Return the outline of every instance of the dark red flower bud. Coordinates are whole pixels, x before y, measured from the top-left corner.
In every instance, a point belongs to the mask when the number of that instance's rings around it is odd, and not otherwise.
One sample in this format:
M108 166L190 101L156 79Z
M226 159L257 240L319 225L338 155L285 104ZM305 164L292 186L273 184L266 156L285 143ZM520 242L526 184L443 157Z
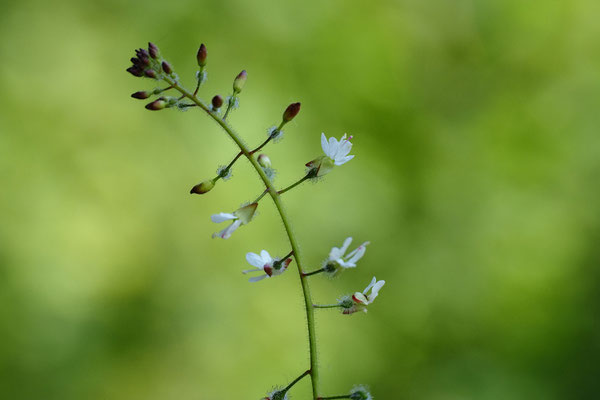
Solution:
M145 105L147 106L144 107L149 110L161 110L165 108L166 107L166 103L163 99L159 99Z
M137 77L141 77L143 74L142 70L135 66L132 66L128 68L127 67L126 71Z
M171 67L169 63L167 61L163 61L162 64L162 68L164 72L170 75L173 72Z
M134 93L130 96L133 98L140 99L145 99L149 98L152 94L151 92L143 91L139 91Z
M222 106L224 101L222 97L219 95L217 95L212 98L212 105L214 109L218 109Z
M289 105L286 109L283 115L283 122L287 123L288 122L292 120L299 112L300 111L301 103L297 102Z
M145 75L150 78L157 79L157 75L155 71L151 69L149 69L144 71Z
M148 45L148 52L151 58L156 59L158 58L159 54L159 50L157 46L151 42L149 42Z
M207 53L207 49L205 45L203 44L201 44L199 49L197 53L197 60L198 64L200 67L204 67L206 65Z

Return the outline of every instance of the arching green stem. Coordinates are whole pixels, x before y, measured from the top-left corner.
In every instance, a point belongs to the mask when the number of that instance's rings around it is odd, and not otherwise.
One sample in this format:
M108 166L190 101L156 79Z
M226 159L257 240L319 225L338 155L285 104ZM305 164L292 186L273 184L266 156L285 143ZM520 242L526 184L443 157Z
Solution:
M310 361L310 372L313 396L314 400L318 400L319 386L319 377L314 312L309 285L307 280L303 273L302 263L300 251L287 214L284 208L279 194L270 181L248 147L234 130L225 121L225 116L222 118L194 95L179 85L179 83L166 75L163 79L184 96L190 100L203 110L215 121L219 124L222 128L236 144L239 148L241 152L250 162L260 177L273 201L283 223L297 265L304 298L307 321L309 343Z

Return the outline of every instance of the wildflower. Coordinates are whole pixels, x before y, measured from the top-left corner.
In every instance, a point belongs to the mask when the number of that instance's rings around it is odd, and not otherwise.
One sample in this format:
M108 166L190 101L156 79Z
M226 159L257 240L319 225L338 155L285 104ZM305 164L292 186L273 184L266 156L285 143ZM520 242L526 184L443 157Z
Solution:
M379 291L386 282L382 280L378 282L374 276L371 282L363 292L357 292L340 300L340 304L344 314L351 314L360 311L367 312L367 306L372 303L377 296ZM367 293L371 290L370 294Z
M365 242L355 249L346 255L345 254L352 241L352 237L345 238L345 240L341 248L333 247L331 250L323 268L325 272L332 276L335 275L343 269L356 267L356 262L362 258L366 251L366 247L370 242Z
M250 282L256 282L273 276L280 275L285 272L292 259L288 258L281 260L276 258L272 258L266 250L262 250L260 254L250 252L246 254L246 260L256 268L245 270L243 271L244 275L250 272L261 271L265 273L265 275L260 275L249 279Z
M354 158L354 155L348 155L352 147L351 141L352 137L351 135L348 139L345 133L339 141L333 137L327 139L324 133L321 134L321 144L325 155L313 160L305 165L309 168L309 172L313 172L315 178L316 177L323 176L332 170L334 166L339 166L344 164Z
M258 203L252 203L239 209L232 213L221 213L212 215L211 218L212 222L219 223L229 220L233 221L231 225L219 232L214 233L212 236L214 238L219 237L224 239L228 239L234 231L238 229L241 226L250 222L255 213Z

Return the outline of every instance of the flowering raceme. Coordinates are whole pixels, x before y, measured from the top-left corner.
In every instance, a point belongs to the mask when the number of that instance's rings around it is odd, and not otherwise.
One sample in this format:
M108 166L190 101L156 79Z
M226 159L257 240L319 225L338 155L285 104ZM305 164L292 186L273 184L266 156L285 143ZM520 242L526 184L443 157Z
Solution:
M339 139L321 134L321 147L324 154L305 164L308 168L300 178L288 186L278 190L273 183L275 172L272 161L262 149L283 139L283 128L299 114L301 107L299 102L289 104L281 116L280 123L269 128L266 140L257 146L250 148L231 126L228 117L239 106L239 99L248 78L247 70L242 70L235 78L228 95L209 93L210 102L201 99L199 93L208 76L208 51L203 43L195 54L198 67L196 73L195 90L183 87L173 65L166 60L155 44L148 43L148 49L138 48L127 71L136 77L148 78L151 82L160 83L164 86L134 92L131 97L141 100L148 99L145 108L152 111L159 111L171 108L182 111L194 109L204 112L218 124L237 146L236 155L220 166L212 178L198 180L189 193L204 196L217 191L217 182L230 180L234 166L240 158L246 158L263 183L261 194L255 199L231 213L220 213L210 216L214 223L230 222L226 227L211 236L227 239L238 229L252 220L261 199L268 195L272 200L282 222L290 249L289 253L282 257L272 257L266 249L258 253L248 252L245 259L254 268L243 270L244 274L259 273L248 280L255 282L283 274L288 268L293 258L298 269L305 308L308 336L308 350L310 365L286 386L276 386L263 400L287 400L289 391L301 380L310 375L312 394L311 400L341 399L362 400L373 400L370 392L363 386L356 386L347 394L326 397L321 394L315 320L315 309L341 309L345 315L361 311L367 312L367 308L377 296L385 281L377 281L375 277L363 292L341 298L336 304L314 304L310 291L310 277L317 274L335 275L344 270L356 267L359 260L366 254L367 241L348 253L353 238L347 237L340 248L334 246L320 268L307 273L289 217L283 206L282 195L306 181L323 176L354 158L350 153L353 146L352 137L345 134ZM171 92L173 96L167 96L166 92Z

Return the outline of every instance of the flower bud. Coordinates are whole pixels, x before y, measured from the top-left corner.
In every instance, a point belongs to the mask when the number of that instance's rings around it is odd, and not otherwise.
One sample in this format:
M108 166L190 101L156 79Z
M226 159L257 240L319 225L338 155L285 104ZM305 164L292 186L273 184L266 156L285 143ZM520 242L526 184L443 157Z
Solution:
M201 44L197 53L197 60L199 67L203 67L206 65L207 53L207 49L205 45Z
M139 68L136 66L132 66L128 68L127 67L126 71L137 77L141 77L143 75L143 71Z
M151 42L149 42L148 45L148 52L151 58L156 59L159 57L159 50L157 46Z
M145 107L146 109L155 111L156 110L161 110L165 108L167 103L162 99L163 98L159 99L147 104Z
M243 69L237 76L234 81L233 86L234 93L239 93L243 90L241 89L243 88L247 78L247 72Z
M144 71L144 74L148 77L153 79L157 79L157 75L155 71L151 69L148 69Z
M271 168L272 165L271 162L270 158L265 154L260 154L257 160L260 166L264 168Z
M286 109L283 115L283 122L286 123L290 121L299 113L301 105L301 103L297 102L289 105Z
M219 95L217 95L212 98L212 102L213 110L216 110L222 107L223 103L223 98Z
M145 99L149 98L152 94L151 92L143 91L139 91L134 93L130 96L133 98L140 99Z
M167 61L163 61L162 64L162 68L165 73L169 75L173 72L171 67L169 63Z
M208 192L214 188L215 184L213 180L206 180L201 183L197 185L196 185L191 189L190 194L204 194Z

